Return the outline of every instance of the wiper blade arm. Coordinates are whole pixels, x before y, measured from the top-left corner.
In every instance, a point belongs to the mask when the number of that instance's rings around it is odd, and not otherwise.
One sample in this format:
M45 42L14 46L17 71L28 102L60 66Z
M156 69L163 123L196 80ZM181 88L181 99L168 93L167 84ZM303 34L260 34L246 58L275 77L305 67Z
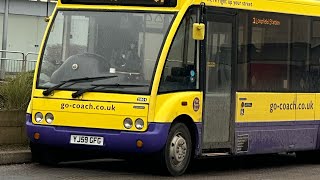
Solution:
M72 98L76 98L79 97L86 92L88 92L98 87L99 86L92 86L94 87L79 90L73 93L72 94Z
M72 97L75 98L79 97L86 92L92 91L93 90L98 87L116 87L114 88L121 87L147 87L150 85L146 85L130 84L121 84L115 83L117 84L91 84L91 86L94 86L86 89L82 89L77 91L74 93L72 93Z
M91 84L92 86L101 87L147 87L150 85L146 84L120 84L117 83L113 84Z
M63 85L67 83L65 80L64 82L62 82L59 84L55 86L51 87L44 91L43 92L42 94L45 96L47 96L51 94L51 92L52 92Z
M100 76L98 77L88 77L80 78L70 79L65 81L61 81L61 83L57 84L57 85L47 89L48 90L43 91L43 95L46 96L50 95L51 93L52 92L62 86L67 83L73 82L75 83L89 81L97 80L102 79L106 79L118 77L119 76Z

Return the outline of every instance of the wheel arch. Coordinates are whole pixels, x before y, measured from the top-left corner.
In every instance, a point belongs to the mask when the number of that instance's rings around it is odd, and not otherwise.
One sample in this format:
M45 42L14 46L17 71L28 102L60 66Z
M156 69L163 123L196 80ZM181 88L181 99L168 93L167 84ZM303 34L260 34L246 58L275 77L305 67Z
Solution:
M173 121L170 128L175 124L180 123L182 123L186 125L189 131L191 136L192 148L192 155L193 157L198 155L198 151L197 151L200 147L200 133L198 128L196 124L190 116L185 114L184 114L177 116Z

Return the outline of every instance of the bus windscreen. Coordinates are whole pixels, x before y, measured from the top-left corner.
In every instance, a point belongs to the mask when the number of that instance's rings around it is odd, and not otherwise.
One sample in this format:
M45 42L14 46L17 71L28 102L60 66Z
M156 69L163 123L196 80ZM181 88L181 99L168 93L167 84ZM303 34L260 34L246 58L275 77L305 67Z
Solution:
M177 4L177 0L61 0L61 3L66 4L96 4L115 5L124 5L131 6L129 5L136 6L152 6L171 7L175 7Z

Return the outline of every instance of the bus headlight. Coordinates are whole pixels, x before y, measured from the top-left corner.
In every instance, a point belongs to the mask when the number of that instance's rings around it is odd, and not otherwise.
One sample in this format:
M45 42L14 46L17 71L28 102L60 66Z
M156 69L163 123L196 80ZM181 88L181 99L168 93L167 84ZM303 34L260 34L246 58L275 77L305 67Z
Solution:
M39 123L43 120L43 114L41 112L37 112L35 115L35 120L38 124Z
M54 117L52 113L48 113L45 115L45 119L48 124L51 124L53 122L54 118Z
M128 129L130 129L133 125L133 123L131 119L130 118L126 118L123 123L125 128Z
M140 130L143 129L144 125L144 121L142 119L138 118L139 119L136 119L135 123L135 127Z

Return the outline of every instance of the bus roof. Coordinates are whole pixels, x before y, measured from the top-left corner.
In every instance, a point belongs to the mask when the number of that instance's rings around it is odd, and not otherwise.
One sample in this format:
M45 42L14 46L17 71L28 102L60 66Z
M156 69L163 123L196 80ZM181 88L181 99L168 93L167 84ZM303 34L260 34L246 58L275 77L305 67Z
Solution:
M116 6L137 6L146 8L165 9L177 10L188 4L193 5L191 4L197 5L204 2L208 6L223 7L225 8L240 9L256 11L275 12L279 13L292 14L314 16L320 16L320 0L58 0L57 7L74 8L85 8L104 9L105 7ZM133 7L128 9L134 9Z

